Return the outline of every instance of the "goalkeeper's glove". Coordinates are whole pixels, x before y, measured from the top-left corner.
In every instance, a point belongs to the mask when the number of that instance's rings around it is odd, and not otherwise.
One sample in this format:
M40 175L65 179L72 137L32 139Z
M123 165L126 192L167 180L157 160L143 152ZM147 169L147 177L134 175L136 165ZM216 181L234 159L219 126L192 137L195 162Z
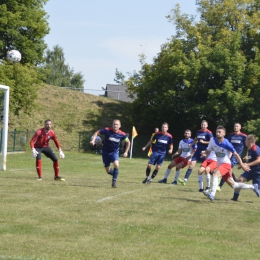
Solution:
M61 149L59 149L59 157L61 158L65 158L65 156Z
M32 148L32 155L35 159L37 157L38 153L35 148Z

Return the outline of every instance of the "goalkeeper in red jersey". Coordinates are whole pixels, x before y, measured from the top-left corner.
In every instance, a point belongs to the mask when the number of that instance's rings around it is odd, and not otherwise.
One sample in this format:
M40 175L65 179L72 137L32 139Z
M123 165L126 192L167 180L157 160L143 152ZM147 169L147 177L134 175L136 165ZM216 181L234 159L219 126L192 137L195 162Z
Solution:
M56 146L59 151L59 157L61 158L65 158L65 156L60 147L60 145L55 133L51 128L52 126L52 121L48 119L45 122L44 127L40 129L38 129L32 138L30 142L30 144L32 151L32 156L37 159L36 160L36 168L38 176L38 180L42 181L42 168L41 153L43 153L46 157L51 159L53 161L54 175L54 180L59 181L65 181L65 179L60 176L59 175L59 167L58 160L55 154L49 146L49 142L52 138Z

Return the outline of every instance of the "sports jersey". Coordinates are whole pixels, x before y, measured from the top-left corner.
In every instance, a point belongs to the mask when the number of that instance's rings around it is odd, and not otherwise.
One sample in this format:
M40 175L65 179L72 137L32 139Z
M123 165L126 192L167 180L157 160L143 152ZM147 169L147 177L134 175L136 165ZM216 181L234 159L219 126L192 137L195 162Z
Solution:
M211 151L211 152L207 158L208 159L215 161L217 161L216 153L213 151Z
M185 158L190 156L194 151L195 150L197 149L197 145L191 146L189 145L195 141L191 138L187 139L189 140L184 139L179 142L179 146L178 148L182 150L182 153L179 155L184 158ZM190 159L191 161L191 158Z
M260 157L260 147L256 145L253 145L248 151L248 163L249 163L254 161ZM250 166L251 171L254 172L260 173L260 164L256 164L258 165Z
M230 157L230 152L234 154L235 150L233 146L228 140L229 139L224 138L223 142L219 143L217 138L212 138L214 139L211 139L209 144L207 148L208 151L214 151L216 155L218 164L219 166L224 163L231 164Z
M152 151L159 154L164 155L165 155L167 150L168 146L173 144L173 142L172 135L168 133L163 134L162 132L157 132L153 137L153 142ZM154 142L155 140L155 144Z
M42 148L49 147L49 141L52 139L54 142L57 148L60 149L60 145L57 139L56 135L54 131L50 129L50 130L46 132L44 128L40 128L42 129L38 129L32 138L30 142L31 149L32 148Z
M202 151L202 150L206 150L206 149L208 145L209 144L206 144L200 143L200 139L201 140L209 142L213 137L213 135L211 131L207 129L205 130L201 130L203 129L199 130L198 130L196 134L197 140L198 140L197 145L197 150Z
M118 132L114 132L113 129L114 128L109 128L107 127L100 130L99 129L100 134L106 135L103 141L102 151L109 152L107 153L114 152L119 152L120 141L126 140L128 138L127 135L127 134L120 130Z
M244 145L246 138L247 135L241 132L238 134L237 134L234 132L230 134L227 139L231 142L236 151L239 155L241 158L243 150L244 149Z

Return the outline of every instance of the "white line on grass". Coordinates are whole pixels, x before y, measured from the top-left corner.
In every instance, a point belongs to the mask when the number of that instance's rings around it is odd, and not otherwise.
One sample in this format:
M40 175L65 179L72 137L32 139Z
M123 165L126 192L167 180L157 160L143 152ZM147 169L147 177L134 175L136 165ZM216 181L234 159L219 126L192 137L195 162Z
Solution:
M115 198L121 196L128 194L133 193L140 191L149 189L151 186L149 188L143 189L134 190L126 192L121 193L113 196L105 197L96 201L97 202L101 202ZM166 188L171 186L169 185L163 185L165 186L161 186L160 188ZM155 187L154 185L154 188L159 188L159 187Z

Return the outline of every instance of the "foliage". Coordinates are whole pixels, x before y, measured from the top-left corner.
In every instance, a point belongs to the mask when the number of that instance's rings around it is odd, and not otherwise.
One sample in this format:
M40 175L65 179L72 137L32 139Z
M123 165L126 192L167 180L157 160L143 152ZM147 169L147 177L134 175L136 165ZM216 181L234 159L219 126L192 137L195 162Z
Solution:
M117 70L119 69L116 68L114 81L118 84L120 85L124 85L125 81L125 77L123 73Z
M63 50L60 46L56 45L57 46L54 46L52 51L48 49L46 53L45 62L45 64L41 67L45 68L46 78L45 83L49 84L62 87L66 87L79 89L83 90L84 88L84 83L85 81L81 72L77 73L74 74L74 70L69 67L69 65L65 64L65 56Z
M137 94L138 99L133 102L134 120L142 129L152 129L154 125L147 126L147 122L158 122L167 121L176 128L176 122L181 134L185 128L197 129L202 119L208 120L212 128L219 124L225 125L230 130L236 121L246 126L248 121L257 119L259 112L258 102L260 93L259 77L260 69L260 45L258 29L260 25L260 2L255 0L202 0L197 2L200 19L180 13L180 6L176 6L168 17L169 21L174 23L176 28L176 34L167 42L161 46L161 51L151 64L144 63L140 71L133 73L126 82L131 93Z
M46 45L44 42L44 38L49 32L49 27L47 21L48 17L43 7L47 2L49 0L2 0L0 7L0 59L5 59L8 50L15 49L20 51L22 55L21 63L24 64L29 63L37 65L43 62L43 55Z
M6 85L10 87L10 103L9 101L10 112L15 115L19 116L22 109L25 113L29 114L35 106L35 102L34 101L37 97L37 93L39 86L42 82L39 78L41 71L34 66L27 64L21 65L23 64L17 63L13 64L4 62L0 67L0 84Z

